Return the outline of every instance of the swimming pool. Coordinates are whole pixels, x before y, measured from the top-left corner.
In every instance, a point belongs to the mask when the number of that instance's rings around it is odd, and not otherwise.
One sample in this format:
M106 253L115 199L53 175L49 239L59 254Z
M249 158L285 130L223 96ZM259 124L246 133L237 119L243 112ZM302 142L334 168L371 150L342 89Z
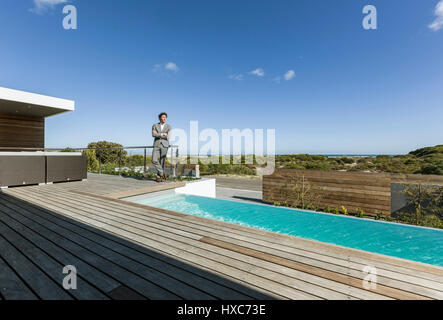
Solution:
M148 198L135 199L130 201L151 206L236 224L319 241L372 252L435 265L443 266L443 230L411 226L329 214L256 204L247 203L188 195L172 193Z

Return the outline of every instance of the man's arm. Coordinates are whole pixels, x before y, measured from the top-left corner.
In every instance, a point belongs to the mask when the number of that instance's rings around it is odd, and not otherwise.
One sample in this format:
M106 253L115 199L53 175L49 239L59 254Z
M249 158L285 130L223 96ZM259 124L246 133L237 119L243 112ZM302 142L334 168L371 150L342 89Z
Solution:
M152 128L152 137L157 138L162 138L161 134L159 134L155 128L155 125L153 125Z
M170 134L171 128L168 124L168 126L167 131L162 133L162 138L163 138L169 141Z
M169 127L168 125L167 130L168 131L160 133L159 136L162 139L169 140L169 133L171 129L170 125Z

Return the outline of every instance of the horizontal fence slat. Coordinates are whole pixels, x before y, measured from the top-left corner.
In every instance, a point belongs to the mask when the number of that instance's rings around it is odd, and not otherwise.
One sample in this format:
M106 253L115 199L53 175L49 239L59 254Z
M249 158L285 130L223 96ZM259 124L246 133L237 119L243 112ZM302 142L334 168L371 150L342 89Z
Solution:
M325 193L320 195L318 202L321 201L325 202L328 200L340 201L342 203L348 202L352 202L362 206L368 207L369 206L374 206L375 209L381 206L385 208L389 209L391 204L390 200L365 199L361 198L345 197L347 196L329 194ZM271 193L266 196L274 199L285 200L294 200L294 197L289 197L282 195L278 193Z
M361 186L361 187L365 186L384 187L388 183L390 183L390 179L386 178L380 179L366 177L364 178L357 178L346 176L342 178L338 176L331 177L325 176L313 176L306 174L303 174L294 176L290 175L278 175L266 176L266 179L270 181L276 181L284 179L299 178L303 177L307 180L313 182L332 183L336 184L353 185L357 187ZM362 185L362 183L363 182L366 184Z
M363 192L354 192L354 190L347 190L343 188L336 188L316 186L312 190L319 194L326 194L343 195L349 197L359 198L364 199L370 199L387 201L389 202L391 198L390 192L367 193ZM277 187L267 186L263 186L263 191L272 192L276 191L279 193L285 193L285 195L291 194L288 188L284 186Z
M313 187L331 191L345 191L350 193L361 194L367 194L390 197L391 190L390 187L380 188L381 187L368 189L356 188L348 186L336 185L328 183L323 184L315 183L311 183L308 181ZM280 188L284 187L287 183L269 182L267 179L264 183L264 187L269 188Z

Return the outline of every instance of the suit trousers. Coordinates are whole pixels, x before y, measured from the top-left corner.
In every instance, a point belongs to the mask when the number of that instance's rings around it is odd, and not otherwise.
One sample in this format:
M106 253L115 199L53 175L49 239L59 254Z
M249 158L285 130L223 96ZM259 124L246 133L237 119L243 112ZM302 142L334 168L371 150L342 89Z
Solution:
M168 150L169 149L162 146L158 147L154 147L153 149L152 158L152 163L154 164L156 171L157 178L159 178L163 177L165 169L165 163Z

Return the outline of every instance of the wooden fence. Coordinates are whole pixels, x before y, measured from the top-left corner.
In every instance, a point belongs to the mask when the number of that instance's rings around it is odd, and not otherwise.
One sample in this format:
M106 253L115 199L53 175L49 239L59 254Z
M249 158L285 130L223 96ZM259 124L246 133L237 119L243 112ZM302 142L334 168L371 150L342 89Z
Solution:
M33 117L18 115L5 114L0 112L0 147L5 148L11 147L12 148L44 148L44 131L45 119L42 117Z
M358 209L364 210L365 214L374 216L380 213L384 215L391 215L391 183L417 183L437 185L443 185L443 176L408 175L402 174L371 173L355 172L327 171L302 170L285 169L276 169L273 175L263 176L263 201L271 203L277 202L282 203L287 202L293 206L295 197L288 196L288 190L290 190L290 185L304 178L305 183L312 187L312 191L318 195L317 204L321 209L327 206L332 209L344 207L350 212L357 212Z

